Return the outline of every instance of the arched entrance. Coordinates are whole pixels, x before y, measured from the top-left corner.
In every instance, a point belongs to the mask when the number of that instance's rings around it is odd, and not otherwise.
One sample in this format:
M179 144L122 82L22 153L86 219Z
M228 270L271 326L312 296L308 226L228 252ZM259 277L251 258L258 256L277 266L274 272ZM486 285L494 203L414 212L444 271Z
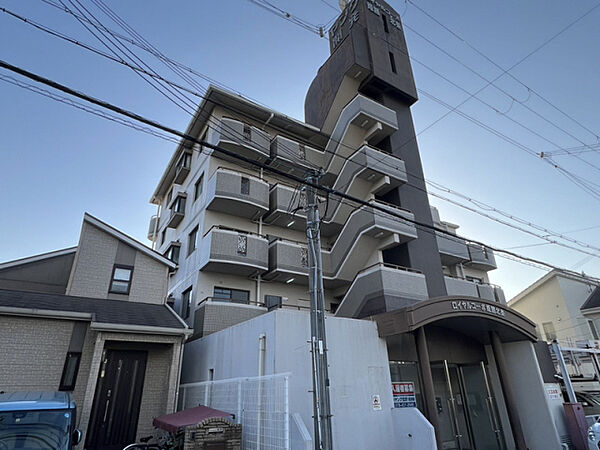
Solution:
M460 297L442 297L420 302L402 309L374 316L381 337L386 338L391 364L392 377L406 377L412 361L414 370L418 369L419 407L435 428L438 448L452 450L469 450L473 449L500 450L507 448L507 440L518 449L526 449L518 402L513 391L514 377L507 366L504 345L508 343L522 343L529 345L536 340L535 325L525 317L503 305L478 298Z

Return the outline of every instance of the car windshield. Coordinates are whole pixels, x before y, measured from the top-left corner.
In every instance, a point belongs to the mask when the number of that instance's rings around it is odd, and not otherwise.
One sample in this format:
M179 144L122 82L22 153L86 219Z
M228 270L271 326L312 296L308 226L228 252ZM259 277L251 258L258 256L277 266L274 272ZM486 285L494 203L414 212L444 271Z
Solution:
M31 450L47 449L52 450L68 450L70 435L71 412L67 410L46 410L42 411L18 411L0 412L0 450L16 449Z

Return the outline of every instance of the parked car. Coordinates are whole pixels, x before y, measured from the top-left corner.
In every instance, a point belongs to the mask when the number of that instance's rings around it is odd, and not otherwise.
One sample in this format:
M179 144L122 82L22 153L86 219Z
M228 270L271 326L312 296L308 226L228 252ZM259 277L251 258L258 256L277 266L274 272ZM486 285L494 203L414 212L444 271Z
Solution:
M81 441L81 431L76 428L76 406L70 393L62 392L15 392L11 393L0 393L0 450L7 450L16 448L54 450L70 450Z

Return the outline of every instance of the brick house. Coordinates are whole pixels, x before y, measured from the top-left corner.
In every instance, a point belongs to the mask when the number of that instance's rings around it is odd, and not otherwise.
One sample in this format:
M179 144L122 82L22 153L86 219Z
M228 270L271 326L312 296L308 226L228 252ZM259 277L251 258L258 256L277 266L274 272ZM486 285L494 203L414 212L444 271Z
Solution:
M0 350L0 391L31 390L61 390L73 392L77 406L79 428L85 433L80 447L90 449L108 448L108 444L122 446L152 432L152 418L175 411L183 344L190 331L166 302L168 276L177 266L158 253L89 214L85 214L79 244L75 247L0 264L0 339L4 344Z

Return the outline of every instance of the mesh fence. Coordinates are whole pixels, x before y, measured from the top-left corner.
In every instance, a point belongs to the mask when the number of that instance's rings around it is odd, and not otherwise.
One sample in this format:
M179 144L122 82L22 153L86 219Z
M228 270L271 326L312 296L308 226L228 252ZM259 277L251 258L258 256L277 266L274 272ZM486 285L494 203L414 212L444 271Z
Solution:
M289 374L278 374L269 376L246 378L240 378L185 384L180 385L178 410L203 405L235 414L235 421L242 424L243 442L243 448L249 450L270 450L289 449L289 407L288 386Z

